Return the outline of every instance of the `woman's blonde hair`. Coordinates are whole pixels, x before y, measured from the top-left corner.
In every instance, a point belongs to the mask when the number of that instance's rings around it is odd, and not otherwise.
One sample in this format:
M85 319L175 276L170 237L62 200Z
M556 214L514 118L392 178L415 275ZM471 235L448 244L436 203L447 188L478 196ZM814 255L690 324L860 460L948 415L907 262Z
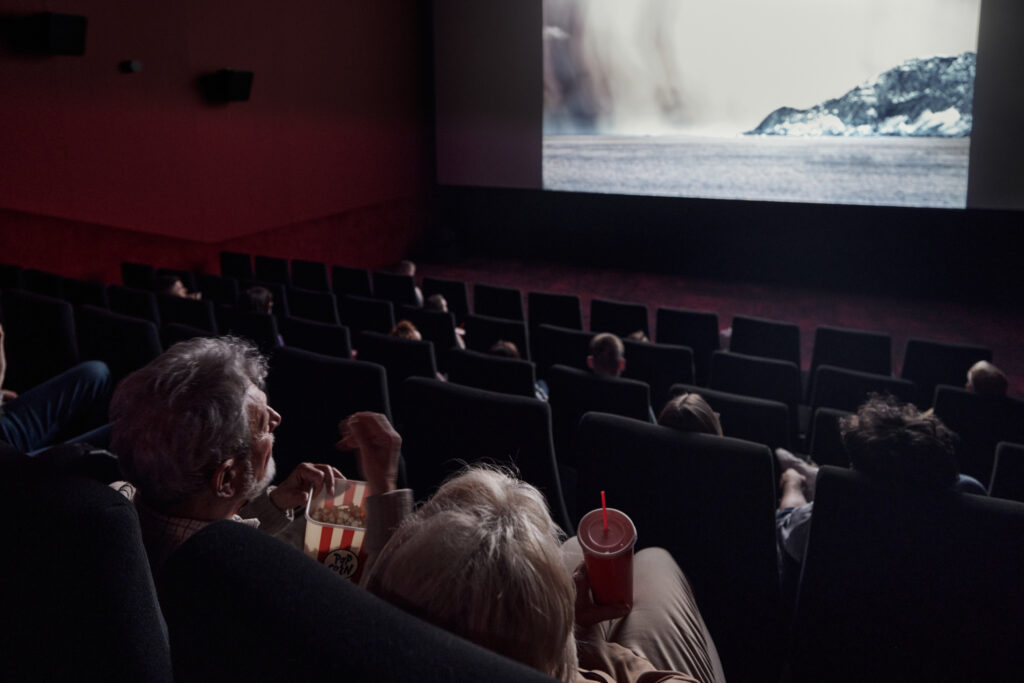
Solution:
M494 468L472 467L448 481L415 514L405 520L376 559L366 579L367 589L403 609L473 642L564 681L573 681L577 670L574 624L575 584L563 562L560 544L562 533L550 516L544 496L534 487Z

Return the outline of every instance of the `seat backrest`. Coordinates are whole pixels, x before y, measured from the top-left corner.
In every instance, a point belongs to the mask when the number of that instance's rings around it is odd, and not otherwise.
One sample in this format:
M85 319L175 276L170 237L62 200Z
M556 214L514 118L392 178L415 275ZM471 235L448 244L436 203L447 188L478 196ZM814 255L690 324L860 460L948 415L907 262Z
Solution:
M199 337L212 337L217 335L209 330L196 327L181 323L165 323L161 329L161 342L164 348L169 348L175 344L182 341L187 341Z
M279 319L291 315L289 302L286 285L276 282L260 280L239 281L239 286L240 292L244 292L248 289L255 286L263 287L271 292L273 303L272 314Z
M575 446L576 427L580 419L585 413L593 411L614 414L645 421L650 419L650 391L647 384L636 380L598 376L590 372L555 364L548 371L549 399L552 412L555 447L562 464L575 465L577 458Z
M403 386L407 412L403 428L403 449L409 481L419 501L428 498L449 474L458 471L466 464L482 461L494 464L512 465L522 479L536 486L546 495L554 520L568 533L572 533L569 516L565 506L552 440L551 411L546 403L537 399L498 393L459 385L410 377Z
M594 298L590 302L590 330L595 333L608 332L624 337L639 330L650 336L647 307L643 304Z
M394 307L391 301L351 295L346 295L339 303L339 314L340 322L354 332L364 331L371 331L387 333L395 326Z
M373 297L390 301L397 306L402 304L417 305L418 303L415 291L416 286L413 276L374 270L372 274L373 288Z
M1024 503L1024 444L1005 442L997 444L992 476L988 486L990 496L1000 498L1018 501Z
M815 330L814 344L810 369L812 373L819 365L829 365L876 374L885 375L892 374L892 342L890 334L827 326L818 326Z
M156 269L157 285L158 288L160 284L160 278L165 277L173 277L181 280L183 286L191 292L194 292L198 287L198 281L195 274L191 271L183 269L179 269L165 268L161 267Z
M290 317L296 317L319 322L336 325L340 324L335 296L332 292L287 287Z
M234 312L229 318L228 333L237 336L248 339L257 345L264 354L270 353L281 345L278 323L275 317L267 313L245 312Z
M782 360L794 363L797 367L801 368L800 341L800 332L797 324L747 316L733 316L729 350L736 353Z
M168 561L161 578L176 679L190 681L279 681L336 679L342 671L344 680L392 683L412 681L481 681L550 683L554 680L441 630L389 604L277 540L243 524L224 521L213 523L191 537ZM244 637L245 647L224 647L225 633Z
M156 270L153 265L131 262L121 262L121 268L122 284L127 287L151 291L155 289L156 285Z
M57 274L33 268L28 268L23 271L23 290L60 299L65 299L65 278Z
M299 259L292 259L291 266L292 283L296 287L317 291L330 291L327 266L324 262Z
M352 358L352 342L349 328L341 325L331 325L314 321L291 317L282 319L281 325L282 335L287 346L293 347L338 358Z
M919 492L876 484L856 471L824 467L817 478L813 515L797 598L790 662L793 682L814 681L997 680L1024 668L1024 652L1018 642L1024 619L1024 504L947 491Z
M15 264L0 263L0 290L11 289L22 289L24 276L23 271L23 267Z
M4 387L18 391L24 391L66 370L79 362L79 353L72 307L67 301L19 290L5 290L1 296L5 322L5 344L7 360L7 371Z
M113 312L147 320L154 323L159 327L161 322L156 296L153 292L119 285L108 285L108 297L110 304L110 308Z
M795 441L799 434L799 423L798 412L802 391L800 371L798 366L792 362L725 351L715 351L712 356L710 388L731 393L782 402L788 407L791 427L791 438Z
M23 461L9 460L0 465L0 500L8 520L0 534L7 554L0 566L0 584L6 587L0 606L0 652L6 680L89 681L173 681L169 643L134 507L125 497L94 478L52 471L41 459L25 457Z
M428 310L414 306L402 305L396 312L396 318L408 320L414 324L421 334L424 340L432 342L439 357L437 359L440 365L444 351L457 346L454 315L450 312Z
M219 255L220 267L222 275L240 280L249 280L254 279L254 275L251 255L244 253L221 251Z
M465 328L465 341L467 348L486 352L499 340L509 341L515 344L522 359L530 360L528 341L528 336L525 323L521 320L498 318L476 314L471 314L466 317Z
M367 269L334 265L331 269L332 290L339 300L347 295L366 297L372 297L372 288L370 274Z
M235 278L204 273L198 275L197 282L199 290L205 299L217 304L227 306L236 306L239 301L239 282Z
M966 383L966 374L973 364L981 360L992 361L992 349L978 345L950 343L913 338L907 341L905 349L901 373L901 377L914 382L918 389L917 403L923 409L930 406L934 396L935 387L940 384L963 387Z
M106 284L97 281L83 280L72 278L64 278L64 299L75 306L90 305L109 310L109 301Z
M656 341L660 343L688 346L693 350L696 380L700 386L707 386L710 370L711 354L720 348L720 336L718 316L712 312L659 307L656 313Z
M686 384L676 384L671 387L670 393L673 397L683 393L695 393L704 398L718 415L725 436L767 445L773 449L779 447L790 449L791 443L789 410L785 403L735 394Z
M474 295L473 310L475 314L498 318L502 318L521 321L525 320L521 293L519 289L476 283L473 289Z
M437 367L433 344L428 341L423 341L393 337L381 333L365 331L357 335L356 346L359 359L378 364L386 369L391 406L397 420L401 421L403 414L401 386L405 379L412 376L437 379Z
M535 368L533 362L517 359L507 358L470 350L450 349L447 353L448 378L450 382L492 391L530 397L535 397Z
M814 389L810 404L812 408L825 407L854 412L867 400L869 393L888 393L905 402L913 402L918 393L913 382L888 375L882 375L852 370L826 365L822 365L815 370Z
M257 255L253 257L254 271L254 279L268 282L272 282L288 286L292 283L287 259L279 257Z
M542 323L564 328L582 330L582 311L579 297L573 294L548 293L544 292L528 292L527 297L527 304L530 330L532 334Z
M449 309L455 316L456 321L459 325L464 322L470 311L467 288L465 283L461 281L424 277L422 281L424 296L428 297L433 294L441 294L446 299Z
M849 457L843 444L840 431L839 422L842 418L853 414L852 412L828 408L816 408L813 413L811 424L809 440L809 454L814 462L820 465L831 465L844 468L849 467L850 463Z
M386 377L384 367L373 363L332 357L284 346L272 355L267 380L268 403L283 416L282 423L275 432L275 458L278 463L278 478L283 479L302 461L335 464L347 477L358 478L358 469L355 456L350 453L340 453L333 447L339 438L337 428L340 420L358 411L374 411L391 416Z
M635 379L647 383L651 390L651 403L659 410L669 398L671 385L679 383L684 384L694 384L694 372L693 353L690 347L628 340L624 340L626 366L622 376L629 379Z
M214 335L218 333L213 303L205 300L197 300L169 295L157 295L157 304L160 311L160 318L164 325L175 323L201 329Z
M85 360L100 360L108 364L113 384L147 364L163 352L158 330L152 322L119 314L93 306L86 305L79 307L76 316L76 327L81 358Z
M959 387L940 385L935 390L934 412L943 422L958 435L957 456L961 472L974 477L984 484L991 480L996 445L1001 441L1024 442L1024 402L1003 396L997 397L982 396Z
M608 506L624 511L637 526L638 547L661 546L669 551L691 581L700 611L714 640L728 681L777 681L781 651L781 603L775 544L775 486L772 454L766 446L723 437L681 432L616 416L591 413L584 416L579 425L581 460L577 498L580 514L600 506L600 491L606 491Z
M537 339L535 345L538 355L536 360L539 375L546 376L547 369L556 364L587 370L587 358L590 353L590 343L594 336L591 332L542 324L537 329Z

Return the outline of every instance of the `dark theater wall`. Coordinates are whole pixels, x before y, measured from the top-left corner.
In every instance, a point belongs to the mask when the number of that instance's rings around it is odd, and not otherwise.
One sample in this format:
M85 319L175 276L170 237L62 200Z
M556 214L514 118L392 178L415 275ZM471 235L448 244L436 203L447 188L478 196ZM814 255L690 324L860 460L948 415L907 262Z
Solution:
M216 252L224 248L372 267L392 262L408 252L423 233L423 207L430 175L430 116L429 9L405 0L275 2L271 0L226 3L197 0L170 3L69 0L60 4L0 0L0 19L51 9L88 18L85 56L19 55L0 45L0 90L3 94L3 124L0 128L0 260L50 269L69 275L116 279L120 260L141 260L165 266L216 269ZM245 69L254 72L250 101L212 105L203 100L197 85L199 75L223 68ZM117 66L124 60L140 60L142 71L122 74Z

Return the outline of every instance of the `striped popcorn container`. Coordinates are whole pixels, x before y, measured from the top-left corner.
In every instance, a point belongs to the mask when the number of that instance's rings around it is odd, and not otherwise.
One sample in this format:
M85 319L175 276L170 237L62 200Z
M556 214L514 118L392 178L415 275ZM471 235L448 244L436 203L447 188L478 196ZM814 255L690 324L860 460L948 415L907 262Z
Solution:
M343 577L358 583L365 564L366 556L362 548L365 531L365 515L364 498L368 494L365 482L346 480L335 482L335 496L329 496L325 490L315 497L310 496L305 514L306 518L306 529L304 543L305 552Z

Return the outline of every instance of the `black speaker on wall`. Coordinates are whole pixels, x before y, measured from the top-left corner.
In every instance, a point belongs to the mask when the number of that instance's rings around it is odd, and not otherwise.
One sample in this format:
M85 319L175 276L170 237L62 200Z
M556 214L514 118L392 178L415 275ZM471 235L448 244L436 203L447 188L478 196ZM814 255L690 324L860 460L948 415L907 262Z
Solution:
M85 16L47 12L15 17L6 17L1 21L0 33L9 47L17 53L32 55L66 55L79 56L84 55L87 20Z
M222 69L215 72L202 75L199 80L199 85L205 99L210 102L219 103L249 100L253 77L253 71Z

